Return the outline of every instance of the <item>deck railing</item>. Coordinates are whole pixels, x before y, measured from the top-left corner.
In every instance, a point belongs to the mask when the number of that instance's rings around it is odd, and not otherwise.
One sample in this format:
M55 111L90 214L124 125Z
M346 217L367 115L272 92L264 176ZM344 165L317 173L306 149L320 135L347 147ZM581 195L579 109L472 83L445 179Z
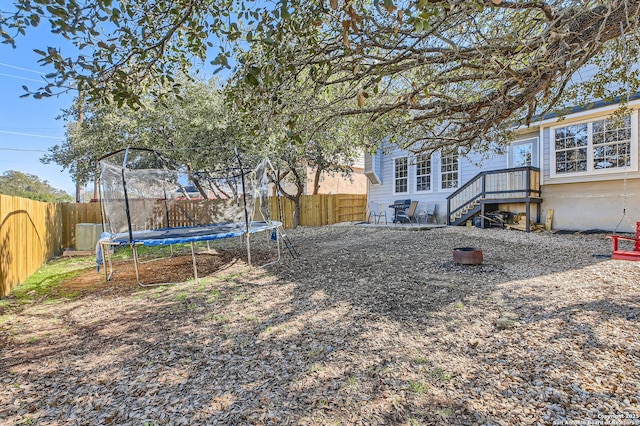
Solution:
M528 166L522 167L481 172L447 198L447 224L455 222L455 218L464 209L469 210L469 206L477 204L481 201L495 200L497 202L523 202L532 197L540 197L540 169Z

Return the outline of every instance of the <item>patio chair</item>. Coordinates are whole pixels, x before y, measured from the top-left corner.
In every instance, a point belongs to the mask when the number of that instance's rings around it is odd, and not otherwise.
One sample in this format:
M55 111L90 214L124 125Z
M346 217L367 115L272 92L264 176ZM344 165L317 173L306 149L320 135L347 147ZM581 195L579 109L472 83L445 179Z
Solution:
M395 223L401 222L402 223L406 222L411 223L413 222L417 224L418 222L418 218L417 211L418 201L412 201L407 211L397 211L395 219Z
M426 215L427 223L430 223L437 224L437 218L436 214L437 208L437 204L435 204L431 207L427 206Z
M386 225L387 223L387 218L386 211L381 211L378 203L372 201L370 202L369 203L369 215L367 221L368 222L373 218L375 224L379 224L380 218L384 216L385 222Z

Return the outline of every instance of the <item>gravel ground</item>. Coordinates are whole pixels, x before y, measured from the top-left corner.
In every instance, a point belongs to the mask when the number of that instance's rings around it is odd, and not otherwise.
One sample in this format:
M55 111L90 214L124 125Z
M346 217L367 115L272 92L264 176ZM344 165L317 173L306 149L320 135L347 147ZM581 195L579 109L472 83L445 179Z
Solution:
M640 263L606 259L611 243L602 235L531 233L494 229L451 227L418 232L348 225L290 230L288 234L301 255L297 261L286 255L280 265L251 269L230 251L223 256L199 255L199 262L211 264L201 282L141 289L121 264L109 285L93 270L63 284L59 295L74 295L22 304L11 298L0 308L0 418L3 424L69 425L105 424L132 425L258 424L263 425L417 425L640 424ZM476 266L455 265L451 259L454 247L476 247L483 250L484 264ZM189 257L158 264L147 270L165 276L175 269L189 271Z

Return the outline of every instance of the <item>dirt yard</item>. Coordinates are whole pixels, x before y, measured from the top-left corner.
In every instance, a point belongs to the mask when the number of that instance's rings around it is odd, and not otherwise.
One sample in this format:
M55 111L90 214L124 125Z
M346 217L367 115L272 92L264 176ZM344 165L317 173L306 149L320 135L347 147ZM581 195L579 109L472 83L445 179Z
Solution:
M232 251L222 256L200 255L202 282L149 288L137 287L130 265L117 265L113 282L107 283L93 270L62 284L59 297L23 304L11 299L0 310L0 418L4 424L70 425L106 424L123 425L417 425L640 424L640 263L615 261L602 256L610 253L610 242L601 235L562 235L457 227L417 232L356 226L335 226L287 232L301 255L296 261L286 254L279 265L251 270ZM142 273L171 279L170 273L189 275L192 261L188 257L150 264ZM454 247L481 247L485 262L478 266L460 266L451 261Z

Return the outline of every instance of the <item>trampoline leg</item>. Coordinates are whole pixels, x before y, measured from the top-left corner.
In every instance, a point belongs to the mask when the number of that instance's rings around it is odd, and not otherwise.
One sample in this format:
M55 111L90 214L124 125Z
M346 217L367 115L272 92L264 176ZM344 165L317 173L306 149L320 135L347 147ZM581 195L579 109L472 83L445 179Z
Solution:
M140 263L138 255L137 246L134 244L130 244L133 256L134 265L136 276L137 284L143 287L148 287L152 286L165 285L163 284L146 284L140 281L140 275L139 266L141 262Z
M199 281L197 268L197 264L195 254L195 246L194 242L191 242L191 249L193 265L194 273L194 279L197 283Z
M140 281L139 270L139 262L138 257L137 248L135 244L131 244L131 248L133 256L135 272L136 272L136 277L137 281L140 286L147 286Z
M101 242L102 260L102 265L104 269L105 277L106 281L109 281L111 279L113 272L113 267L111 255L111 244L106 244Z
M145 287L149 287L178 284L178 282L164 282L162 283L146 284L140 281L139 263L140 264L138 256L137 248L135 244L132 244L131 247L133 255L133 258L136 275L137 282L139 286ZM194 279L199 282L195 252L195 243L191 242L192 259L193 263L194 273Z
M278 236L277 229L276 231L277 247L277 251L278 255L276 261L273 263L278 262L281 260L281 245L282 243L280 237Z
M246 236L247 254L248 260L248 264L250 268L252 267L251 258L250 239L250 233L247 233Z
M264 263L266 264L261 265L261 267L265 267L277 263L281 260L281 246L282 238L276 228L273 229L276 231L276 240L277 254L277 258L274 260L270 262Z

